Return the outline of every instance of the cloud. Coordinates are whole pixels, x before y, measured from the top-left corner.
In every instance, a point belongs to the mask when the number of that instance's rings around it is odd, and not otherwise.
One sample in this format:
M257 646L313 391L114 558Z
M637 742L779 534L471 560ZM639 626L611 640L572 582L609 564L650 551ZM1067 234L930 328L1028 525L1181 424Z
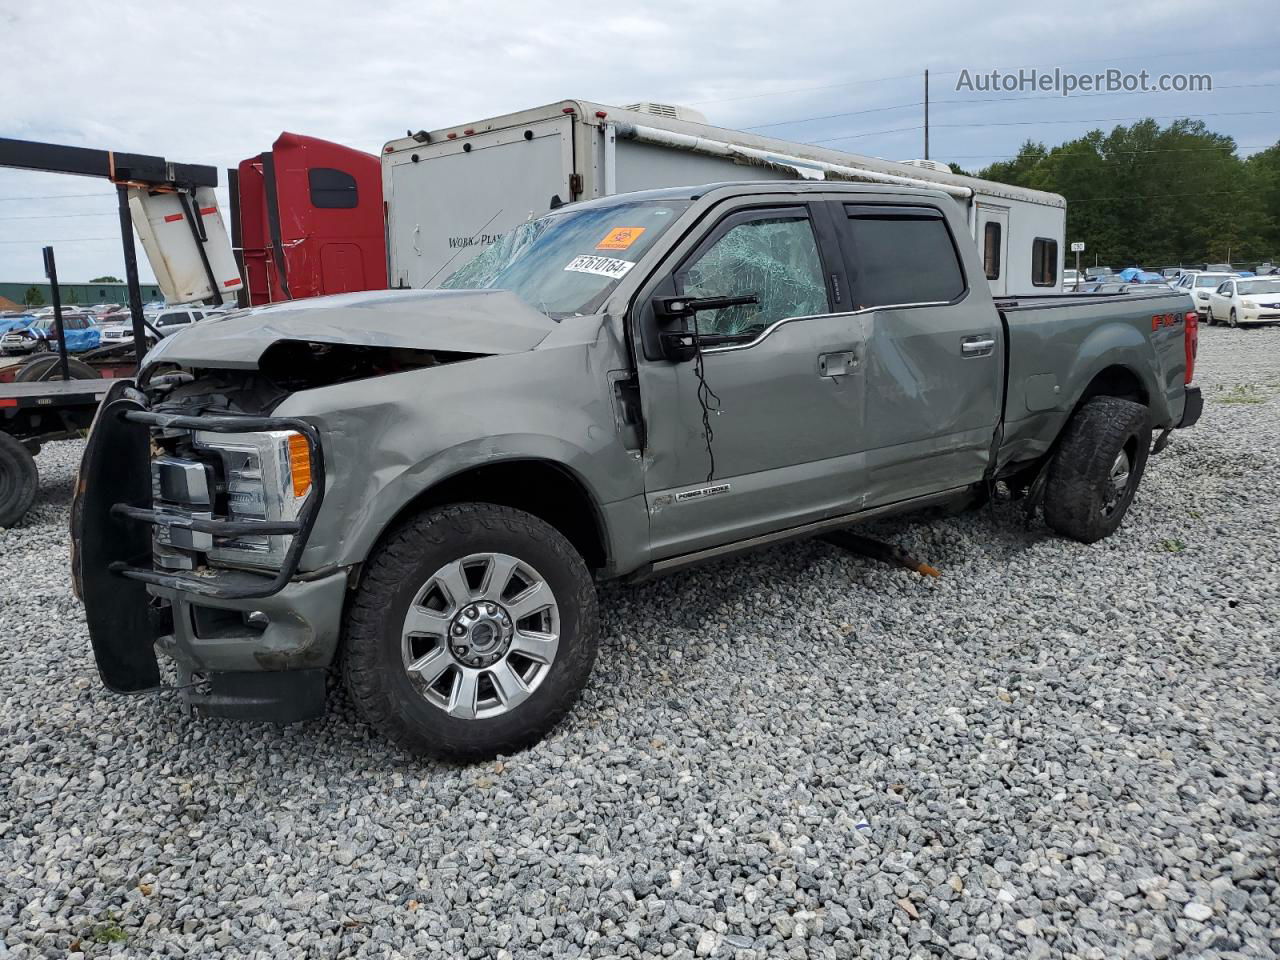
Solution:
M957 70L1074 63L1157 69L1190 69L1189 23L1223 23L1219 7L1204 0L1062 7L991 0L975 15L952 3L917 3L910 6L832 2L650 2L621 7L569 2L424 3L405 0L354 5L347 0L119 3L107 15L80 0L0 1L7 51L0 65L0 131L6 136L157 154L176 160L228 166L267 148L283 129L319 136L372 152L408 129L439 128L576 96L609 104L653 100L697 105L715 124L733 127L881 108L892 110L768 128L771 135L841 148L901 159L921 154L922 70L933 70L933 155L977 166L1031 138L1053 143L1084 131L1090 118L1271 109L1278 87L1224 90L1211 94L961 104L953 88ZM60 273L73 279L122 270L118 241L67 242L72 239L115 235L114 198L105 182L0 171L0 280L30 280L40 276L39 245L59 241ZM1266 68L1280 28L1265 0L1234 4L1230 28L1195 51L1194 68L1213 71L1219 84L1280 81L1280 70ZM1275 142L1275 115L1206 120L1245 145ZM97 192L101 198L20 201L6 198ZM1077 117L1081 124L1035 123ZM1026 121L1028 126L978 126Z

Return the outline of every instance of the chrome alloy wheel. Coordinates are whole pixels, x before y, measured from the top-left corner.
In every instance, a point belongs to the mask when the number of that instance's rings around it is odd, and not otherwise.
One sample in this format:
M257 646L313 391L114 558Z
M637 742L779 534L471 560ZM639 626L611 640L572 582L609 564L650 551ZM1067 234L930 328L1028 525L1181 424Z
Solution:
M1106 497L1102 510L1104 516L1111 516L1124 496L1128 487L1131 471L1131 462L1127 450L1122 449L1118 454L1109 472L1109 488L1106 493Z
M402 656L405 669L418 692L431 704L459 719L480 719L501 715L520 706L546 678L557 652L560 626L559 606L548 582L534 567L512 556L499 553L478 553L448 563L435 572L418 591L405 616L402 634Z

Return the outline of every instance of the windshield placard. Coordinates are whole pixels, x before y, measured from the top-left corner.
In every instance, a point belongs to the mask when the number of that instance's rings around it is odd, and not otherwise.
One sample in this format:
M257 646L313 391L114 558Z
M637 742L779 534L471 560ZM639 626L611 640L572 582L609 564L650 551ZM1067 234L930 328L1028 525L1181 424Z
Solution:
M588 255L581 255L576 257L564 267L564 271L591 274L606 277L612 279L620 279L626 275L635 264L629 261L602 256Z

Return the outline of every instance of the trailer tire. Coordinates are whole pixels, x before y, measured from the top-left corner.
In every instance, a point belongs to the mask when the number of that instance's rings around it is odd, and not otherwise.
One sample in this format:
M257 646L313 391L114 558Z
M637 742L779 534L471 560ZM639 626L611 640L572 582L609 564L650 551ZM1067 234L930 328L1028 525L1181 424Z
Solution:
M56 355L51 356L46 354L25 363L15 375L15 382L37 382L62 380L60 358ZM79 359L68 357L68 372L71 380L101 379L99 372Z
M580 555L560 532L535 516L512 508L486 503L461 503L425 510L395 530L371 555L346 614L342 657L345 686L360 712L374 728L412 753L454 760L473 760L516 751L541 739L566 716L589 679L596 652L598 629L597 600L593 581Z
M1114 397L1102 396L1091 399L1078 409L1066 427L1061 441L1050 463L1044 497L1045 522L1057 532L1084 543L1093 543L1109 535L1118 528L1132 501L1145 468L1150 448L1152 431L1147 408L1138 403Z
M21 520L34 501L38 490L39 480L38 468L32 455L23 444L7 433L0 432L0 528L9 527Z

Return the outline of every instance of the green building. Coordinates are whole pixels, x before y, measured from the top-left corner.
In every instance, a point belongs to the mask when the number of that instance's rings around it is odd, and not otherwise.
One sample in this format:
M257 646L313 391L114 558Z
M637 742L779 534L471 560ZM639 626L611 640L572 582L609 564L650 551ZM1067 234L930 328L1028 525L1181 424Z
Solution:
M60 282L59 289L63 306L90 306L103 303L113 303L126 304L128 300L127 284L123 283ZM0 296L20 305L27 304L28 292L34 288L39 294L39 303L30 305L52 305L51 287L47 280L32 282L0 282ZM157 284L140 284L143 303L156 300L163 300L163 296Z

